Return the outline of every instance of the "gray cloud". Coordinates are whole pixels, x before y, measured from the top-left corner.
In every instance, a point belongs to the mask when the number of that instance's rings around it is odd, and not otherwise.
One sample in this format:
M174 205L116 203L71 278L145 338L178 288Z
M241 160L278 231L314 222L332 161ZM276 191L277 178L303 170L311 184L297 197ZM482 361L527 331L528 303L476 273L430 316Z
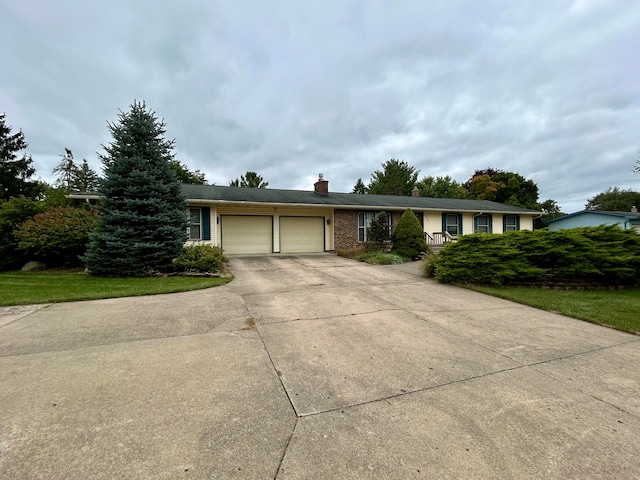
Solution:
M176 139L176 155L191 168L205 172L209 181L224 185L248 170L258 171L275 188L309 189L321 171L334 191L349 191L360 176L364 181L389 158L399 158L420 169L422 175L450 175L463 182L476 170L489 166L517 172L537 182L542 200L553 197L566 212L582 208L587 199L611 186L640 189L640 176L632 174L640 144L637 128L640 118L640 62L635 46L640 44L640 6L633 0L532 1L432 2L351 1L293 2L123 1L100 2L27 0L0 0L0 39L6 47L0 53L0 107L13 127L23 129L40 176L48 180L65 146L99 170L98 152L110 139L106 125L135 100L144 100L167 124L167 136Z

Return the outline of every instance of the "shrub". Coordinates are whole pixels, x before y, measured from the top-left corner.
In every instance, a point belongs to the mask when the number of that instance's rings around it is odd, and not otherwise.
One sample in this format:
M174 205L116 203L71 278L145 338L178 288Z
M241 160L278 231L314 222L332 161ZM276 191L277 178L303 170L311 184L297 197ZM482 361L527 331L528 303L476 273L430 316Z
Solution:
M6 201L0 200L0 270L8 270L21 267L28 259L25 252L18 249L18 239L14 236L14 231L18 226L38 213L43 212L44 205L40 202L20 196L21 197L14 197Z
M378 251L373 252L369 252L363 253L357 256L356 259L363 262L375 265L384 265L401 264L405 262L405 258L395 253L386 252Z
M423 252L428 252L428 247L425 240L425 234L415 214L408 208L403 214L397 224L392 235L392 240L393 244L392 251L404 257L415 259L420 256Z
M219 247L206 244L200 244L198 245L191 245L184 247L183 253L172 261L174 266L178 271L193 273L219 273L224 259L223 250Z
M24 222L14 230L14 234L18 241L18 248L36 259L55 264L81 264L79 258L86 250L89 239L89 235L95 228L97 221L97 215L95 211L82 208L70 207L55 207L45 212L37 214L31 219Z
M385 245L390 239L389 215L385 212L380 212L372 221L367 230L367 239L368 243L367 247L369 251L379 251L384 249Z
M349 249L340 249L335 252L339 256L352 259L356 259L358 255L359 255L363 253L368 249L363 245L362 245Z
M500 285L516 283L567 282L590 282L611 285L632 285L640 282L640 236L630 230L623 230L616 226L602 226L556 231L545 230L509 232L500 235L482 234L460 236L457 242L448 244L440 253L429 268L437 280L444 283L466 283Z

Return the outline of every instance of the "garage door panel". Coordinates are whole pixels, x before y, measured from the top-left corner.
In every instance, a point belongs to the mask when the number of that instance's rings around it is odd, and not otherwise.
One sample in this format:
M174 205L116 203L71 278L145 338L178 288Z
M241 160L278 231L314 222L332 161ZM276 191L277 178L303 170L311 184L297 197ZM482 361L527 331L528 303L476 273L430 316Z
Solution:
M324 217L280 217L280 241L282 253L306 253L323 252L325 249Z
M226 254L249 254L272 253L273 237L273 217L269 216L245 216L223 215L221 218L221 233L222 247Z

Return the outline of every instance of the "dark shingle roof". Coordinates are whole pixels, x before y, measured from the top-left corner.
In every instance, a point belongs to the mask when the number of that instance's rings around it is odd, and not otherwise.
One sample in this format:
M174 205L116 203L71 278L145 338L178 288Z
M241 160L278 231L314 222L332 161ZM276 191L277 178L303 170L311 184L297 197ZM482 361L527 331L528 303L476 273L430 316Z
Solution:
M183 184L182 189L188 200L194 202L256 204L278 204L326 206L341 208L356 208L371 209L376 208L430 210L459 211L518 213L540 214L542 212L483 200L474 200L397 196L342 193L330 193L326 196L310 191L229 187L225 186L195 185Z

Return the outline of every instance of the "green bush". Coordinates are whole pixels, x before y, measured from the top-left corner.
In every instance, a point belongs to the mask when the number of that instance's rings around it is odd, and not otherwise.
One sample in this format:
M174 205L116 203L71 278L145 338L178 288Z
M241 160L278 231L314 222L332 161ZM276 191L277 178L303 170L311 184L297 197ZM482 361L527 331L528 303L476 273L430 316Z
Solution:
M199 244L197 245L190 245L185 247L182 254L172 261L174 266L178 271L193 273L219 273L224 259L223 250L219 247L206 244Z
M417 258L424 252L428 252L428 247L425 240L425 234L415 214L408 208L401 217L392 234L393 252L401 256L413 259Z
M6 201L0 200L0 271L19 268L29 260L26 253L18 249L18 239L14 236L14 231L18 226L38 213L43 212L45 207L42 202L22 197L14 197Z
M496 285L519 283L538 283L551 281L564 282L590 282L611 285L633 285L640 282L640 236L630 230L623 230L615 226L602 226L556 231L545 230L509 232L497 235L485 234L462 235L456 243L449 243L427 269L427 273L431 272L438 281L445 283L466 283Z
M356 259L359 261L375 265L384 265L401 264L405 262L405 258L395 253L378 251L370 251L372 252L367 252L357 255Z
M58 265L67 264L73 264L77 265L81 263L79 258L86 250L89 239L89 233L96 229L97 215L95 211L82 208L70 207L55 207L45 212L37 214L31 219L24 222L13 231L18 243L18 248L33 258Z
M390 227L388 221L388 214L385 212L380 212L371 223L367 230L367 240L368 244L367 247L369 251L379 251L384 250L385 245L390 239Z

